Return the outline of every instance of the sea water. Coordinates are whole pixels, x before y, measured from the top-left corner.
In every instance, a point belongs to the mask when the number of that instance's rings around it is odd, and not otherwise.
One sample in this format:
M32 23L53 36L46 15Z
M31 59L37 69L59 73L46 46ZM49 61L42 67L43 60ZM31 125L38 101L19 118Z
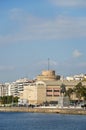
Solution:
M54 114L38 113L26 113L22 112L24 113L18 112L0 112L0 130L86 130L86 116L84 115L70 115L58 114Z

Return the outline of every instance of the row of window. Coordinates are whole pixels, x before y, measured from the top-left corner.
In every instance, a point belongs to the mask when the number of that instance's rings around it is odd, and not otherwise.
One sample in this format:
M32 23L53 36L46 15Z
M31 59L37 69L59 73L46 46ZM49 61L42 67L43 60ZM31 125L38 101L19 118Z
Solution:
M57 90L48 89L45 91L50 92L59 92L61 91Z
M46 92L46 96L50 97L55 96L53 97L58 97L60 93L60 90L56 89L47 89Z
M52 95L53 94L48 94L45 96L52 97ZM58 93L57 95L53 95L55 97L59 97Z

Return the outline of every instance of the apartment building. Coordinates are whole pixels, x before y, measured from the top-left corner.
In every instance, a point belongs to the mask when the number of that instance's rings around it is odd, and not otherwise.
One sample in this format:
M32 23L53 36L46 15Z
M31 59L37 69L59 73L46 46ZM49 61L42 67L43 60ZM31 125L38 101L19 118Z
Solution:
M29 79L24 78L22 79L17 80L14 82L10 83L0 84L0 96L8 96L13 95L14 97L19 96L20 96L20 95L23 91L24 90L24 86L26 86L30 84L31 82L35 82L33 80L29 80Z
M14 96L14 97L17 96L19 97L20 95L20 93L21 95L24 89L24 86L26 86L30 84L32 81L33 83L33 81L26 78L22 78L24 79L20 79L10 84L10 94Z
M0 97L4 96L6 93L6 86L4 84L0 84Z

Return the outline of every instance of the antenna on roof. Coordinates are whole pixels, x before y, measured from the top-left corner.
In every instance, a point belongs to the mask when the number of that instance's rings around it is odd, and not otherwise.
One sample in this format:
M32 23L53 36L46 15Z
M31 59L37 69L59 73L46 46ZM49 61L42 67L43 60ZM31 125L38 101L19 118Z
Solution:
M48 57L48 71L50 68L50 59Z

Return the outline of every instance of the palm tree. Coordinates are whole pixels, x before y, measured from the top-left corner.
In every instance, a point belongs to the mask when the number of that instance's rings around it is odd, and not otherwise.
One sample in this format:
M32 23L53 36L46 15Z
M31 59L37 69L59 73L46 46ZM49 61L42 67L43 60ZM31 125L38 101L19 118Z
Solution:
M75 92L77 99L78 97L78 102L80 102L82 95L82 87L83 87L81 82L79 82L74 88L74 92Z
M67 90L66 91L65 95L69 97L70 101L71 100L71 96L73 93L74 92L72 88L70 88Z
M81 95L83 98L85 103L86 99L86 87L84 86L82 86Z

